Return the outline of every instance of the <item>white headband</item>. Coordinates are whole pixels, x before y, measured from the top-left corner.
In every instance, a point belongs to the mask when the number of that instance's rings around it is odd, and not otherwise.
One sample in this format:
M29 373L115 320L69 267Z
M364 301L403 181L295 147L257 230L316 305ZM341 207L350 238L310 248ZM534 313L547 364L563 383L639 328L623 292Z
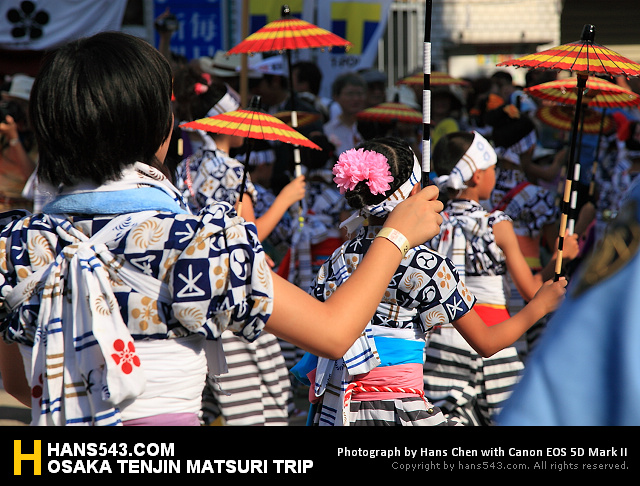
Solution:
M224 113L237 110L240 106L240 97L237 92L228 86L227 87L227 91L223 97L208 111L206 116L209 117L215 116Z
M450 174L437 177L435 181L439 188L446 189L462 190L467 188L465 183L472 178L473 174L478 170L484 170L496 164L497 160L497 156L495 151L489 142L479 133L474 131L474 138L470 146L452 170Z
M414 186L420 182L422 170L419 162L414 152L413 156L414 161L412 174L401 186L383 201L377 204L366 206L352 214L351 216L341 223L340 228L346 227L348 234L353 234L356 229L361 225L368 216L373 216L382 217L392 211L399 203L408 198Z

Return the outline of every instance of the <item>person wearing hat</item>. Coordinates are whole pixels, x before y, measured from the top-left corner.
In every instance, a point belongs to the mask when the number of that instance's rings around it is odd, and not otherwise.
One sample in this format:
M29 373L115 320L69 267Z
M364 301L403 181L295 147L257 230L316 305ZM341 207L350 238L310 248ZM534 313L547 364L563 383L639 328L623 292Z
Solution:
M204 73L211 75L213 79L228 85L237 92L240 93L240 82L242 63L242 55L238 54L227 55L226 51L220 50L215 53L213 58L207 56L203 56L198 59L198 68ZM252 66L261 62L263 58L261 53L255 53L248 57L248 69L251 70Z
M15 74L12 78L8 90L2 92L2 100L0 104L0 138L2 150L0 156L0 210L4 211L14 209L32 209L34 203L22 196L23 189L35 169L35 144L30 134L27 114L30 92L35 78L22 74Z

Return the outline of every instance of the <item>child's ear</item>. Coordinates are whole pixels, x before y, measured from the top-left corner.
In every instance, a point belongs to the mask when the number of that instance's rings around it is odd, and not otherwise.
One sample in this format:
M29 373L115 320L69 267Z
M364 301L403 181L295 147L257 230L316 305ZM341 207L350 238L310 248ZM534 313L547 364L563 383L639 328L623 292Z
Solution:
M471 178L467 183L467 185L476 186L480 181L482 177L482 171L480 170L476 170Z

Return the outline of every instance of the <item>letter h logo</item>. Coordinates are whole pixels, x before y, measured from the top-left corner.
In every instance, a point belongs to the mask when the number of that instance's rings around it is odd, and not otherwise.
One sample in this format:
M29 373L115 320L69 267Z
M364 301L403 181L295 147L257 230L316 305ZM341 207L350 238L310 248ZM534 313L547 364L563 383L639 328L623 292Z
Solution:
M14 475L22 475L22 461L31 460L34 462L33 470L35 475L41 475L41 440L34 440L33 453L22 453L21 440L14 440Z

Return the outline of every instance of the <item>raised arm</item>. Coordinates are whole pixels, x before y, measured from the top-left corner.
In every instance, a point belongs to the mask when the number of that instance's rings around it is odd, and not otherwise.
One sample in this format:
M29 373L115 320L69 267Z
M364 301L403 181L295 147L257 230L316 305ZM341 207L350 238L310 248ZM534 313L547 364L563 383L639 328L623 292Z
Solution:
M403 256L394 244L383 238L376 238L361 263L345 283L338 288L326 302L319 302L302 290L276 275L273 276L274 286L274 308L265 330L316 355L334 359L341 357L355 341L371 318ZM442 219L439 213L443 208L442 203L437 200L439 190L434 186L429 186L399 204L388 217L384 226L394 228L406 236L412 248L438 235Z
M306 182L305 181L305 176L301 175L290 182L283 188L275 199L273 203L266 212L255 220L255 224L258 232L258 236L260 240L266 239L280 221L288 209L295 203L303 199L305 195Z
M534 324L543 317L556 309L563 299L567 282L563 276L556 282L551 281L544 284L529 303L515 315L508 319L492 326L487 326L473 309L459 320L452 322L455 328L474 349L479 354L484 357L489 357L504 348L511 345L519 338Z

